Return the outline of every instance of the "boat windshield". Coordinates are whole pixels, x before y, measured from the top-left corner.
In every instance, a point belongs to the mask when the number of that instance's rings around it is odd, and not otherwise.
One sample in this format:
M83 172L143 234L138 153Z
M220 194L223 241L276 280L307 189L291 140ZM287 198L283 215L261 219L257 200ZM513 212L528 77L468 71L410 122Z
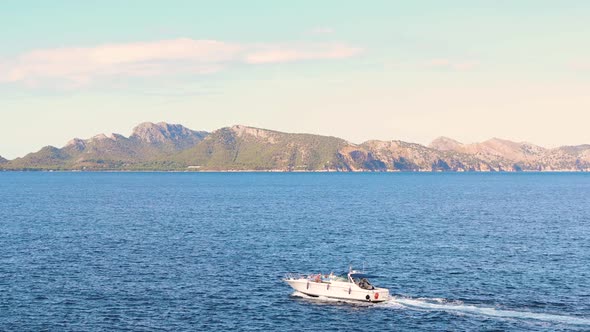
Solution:
M333 277L332 275L331 281L333 281L346 282L348 279L346 275L334 275Z
M354 277L353 280L360 288L369 290L373 290L374 288L374 287L369 281L367 278L364 278Z

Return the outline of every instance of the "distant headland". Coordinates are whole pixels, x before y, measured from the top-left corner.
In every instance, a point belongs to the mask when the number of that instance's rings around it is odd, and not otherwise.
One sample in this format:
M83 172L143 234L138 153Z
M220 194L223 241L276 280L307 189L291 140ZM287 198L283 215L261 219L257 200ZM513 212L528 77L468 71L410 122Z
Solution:
M456 172L479 171L483 172L506 171L590 171L590 145L566 146L550 149L527 143L516 142L495 138L480 143L464 144L446 137L437 138L427 146L395 140L389 141L370 140L360 144L354 144L340 138L320 135L287 133L239 125L223 128L210 132L192 130L178 124L145 122L135 127L129 137L116 134L107 135L101 134L88 139L73 139L61 148L47 146L36 152L11 160L0 157L0 170L79 170L98 171L102 170L159 171L338 171L348 172L423 171L429 172L444 171Z

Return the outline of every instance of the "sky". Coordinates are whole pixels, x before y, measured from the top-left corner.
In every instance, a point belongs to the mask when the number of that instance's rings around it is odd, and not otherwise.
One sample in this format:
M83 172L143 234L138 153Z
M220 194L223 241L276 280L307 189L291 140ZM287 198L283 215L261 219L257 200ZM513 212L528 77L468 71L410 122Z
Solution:
M196 130L212 130L238 124L289 132L302 132L336 136L358 144L368 139L401 140L426 144L438 136L448 136L468 144L496 137L553 147L590 143L590 2L570 0L468 1L387 0L345 1L318 0L312 1L214 1L148 0L54 1L3 0L0 9L0 156L11 159L50 145L61 147L74 137L88 138L100 133L118 133L128 136L134 126L144 121L179 123Z

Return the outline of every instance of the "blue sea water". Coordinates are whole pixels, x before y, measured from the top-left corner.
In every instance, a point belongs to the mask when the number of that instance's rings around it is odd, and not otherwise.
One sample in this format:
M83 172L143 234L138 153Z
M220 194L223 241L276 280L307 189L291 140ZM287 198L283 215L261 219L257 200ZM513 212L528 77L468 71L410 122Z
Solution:
M465 331L496 330L525 331L590 331L590 175L569 173L472 174L378 173L371 174L185 173L36 173L0 172L0 331L46 330L61 331L129 330L152 331L203 330L284 331L389 330ZM296 295L281 279L287 272L344 272L350 264L382 277L372 282L390 289L393 298L382 304L356 304L317 300Z

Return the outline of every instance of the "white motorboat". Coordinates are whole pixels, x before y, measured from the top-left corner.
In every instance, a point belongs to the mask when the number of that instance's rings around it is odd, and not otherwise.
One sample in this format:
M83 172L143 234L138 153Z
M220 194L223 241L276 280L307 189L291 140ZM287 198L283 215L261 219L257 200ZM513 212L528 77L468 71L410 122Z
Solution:
M321 296L335 299L350 300L369 302L380 302L388 300L389 296L389 290L384 288L378 288L372 285L368 280L371 276L361 272L350 269L348 273L340 276L335 275L332 273L328 275L317 274L307 275L289 275L284 280L295 290L308 296L317 297Z

